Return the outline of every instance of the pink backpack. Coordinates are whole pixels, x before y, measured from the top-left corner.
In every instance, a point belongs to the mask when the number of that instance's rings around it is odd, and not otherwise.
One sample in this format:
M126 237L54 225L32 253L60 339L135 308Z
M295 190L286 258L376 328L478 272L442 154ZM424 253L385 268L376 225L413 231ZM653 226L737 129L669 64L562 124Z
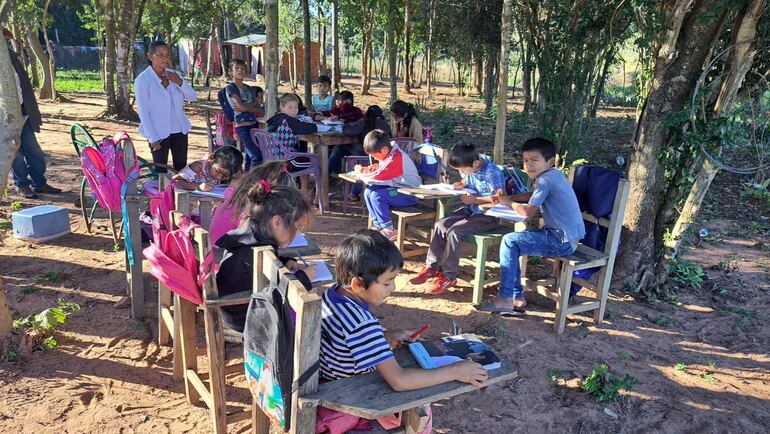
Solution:
M236 141L234 133L235 129L233 122L227 119L223 112L220 111L215 114L216 133L215 138L215 149L227 145L232 146L236 146Z
M210 243L214 246L219 238L228 232L238 227L240 220L240 216L233 215L234 209L233 205L229 203L230 198L233 196L234 192L233 188L229 186L224 190L224 201L215 208L209 228Z
M81 161L82 169L88 183L100 206L111 211L116 212L122 210L122 203L121 194L124 184L135 181L136 176L128 176L125 170L123 162L124 157L123 152L119 145L131 138L124 132L117 132L114 137L105 137L99 147L87 146L81 153ZM133 166L129 172L130 175L138 174L138 160L134 154Z
M200 227L185 215L179 223L179 228L171 231L164 231L157 240L143 250L145 257L151 265L150 273L161 283L177 294L189 301L196 304L203 304L203 299L201 290L203 283L211 274L214 268L214 256L212 251L207 255L202 264L198 265L194 247L190 238L193 230Z

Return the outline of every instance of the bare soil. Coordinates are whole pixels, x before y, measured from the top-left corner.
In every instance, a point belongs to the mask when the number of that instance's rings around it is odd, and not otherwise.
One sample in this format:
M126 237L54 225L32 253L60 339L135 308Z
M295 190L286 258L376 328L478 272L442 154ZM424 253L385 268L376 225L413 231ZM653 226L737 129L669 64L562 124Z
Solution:
M421 268L420 261L408 261L396 291L384 306L373 309L386 327L415 327L430 324L427 339L449 332L453 321L465 330L486 336L505 361L518 367L518 379L433 405L436 432L475 433L510 432L624 433L649 432L684 433L767 433L770 426L770 267L770 244L766 206L739 198L742 178L719 174L697 227L708 227L711 236L691 240L686 258L703 266L706 275L700 289L680 290L674 300L650 303L618 288L611 292L606 321L596 326L589 317L572 316L563 336L552 334L553 302L532 295L526 317L506 319L475 311L470 303L472 270L463 270L461 288L442 296L429 296L406 281ZM156 433L161 432L211 432L208 411L186 404L183 385L171 380L171 348L157 346L156 293L149 294L145 321L131 320L127 306L122 246L114 247L103 211L92 234L87 234L75 201L82 174L68 135L72 121L86 125L96 138L124 128L134 137L141 156L150 156L134 125L96 118L104 107L100 96L78 94L68 103L42 103L46 123L37 138L47 153L49 182L66 190L63 195L47 195L38 200L22 200L24 208L51 202L69 209L72 234L46 244L34 245L11 238L10 229L0 229L0 275L5 283L14 319L54 306L59 298L79 303L82 309L72 315L56 336L60 345L53 351L27 353L21 361L6 353L0 364L0 433L84 432ZM633 110L609 109L600 113L595 142L588 147L588 153L612 163L616 154L627 152L633 125ZM366 225L363 217L342 215L338 194L332 198L332 214L317 218L308 234L323 250L321 257L331 257L340 238ZM608 363L615 374L633 376L639 383L612 402L600 403L579 389L579 381L602 363ZM216 104L204 99L187 109L194 126L191 136L190 160L205 156L206 140L202 107ZM444 105L465 107L469 114L482 107L478 99L456 97L453 89L439 88L441 94L428 104L431 109ZM459 138L480 135L482 144L491 144L492 131L486 125L453 124ZM18 200L11 186L0 204L0 221L10 221L11 203ZM386 86L374 86L374 95L360 100L362 106L387 100ZM242 376L230 376L227 381L238 389L235 396L245 402L248 396ZM511 138L510 149L527 133L525 127ZM232 432L247 432L247 423L232 425ZM60 272L56 281L46 281L44 273Z

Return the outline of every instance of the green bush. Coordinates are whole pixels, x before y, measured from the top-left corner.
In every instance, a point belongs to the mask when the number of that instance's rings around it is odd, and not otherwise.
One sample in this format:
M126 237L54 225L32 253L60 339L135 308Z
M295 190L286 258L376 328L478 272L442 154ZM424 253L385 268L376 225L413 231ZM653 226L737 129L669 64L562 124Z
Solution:
M635 378L627 374L622 378L615 374L609 371L609 364L603 363L593 370L586 378L582 380L580 387L584 391L595 396L597 402L605 402L613 400L617 398L621 389L630 390L638 382Z

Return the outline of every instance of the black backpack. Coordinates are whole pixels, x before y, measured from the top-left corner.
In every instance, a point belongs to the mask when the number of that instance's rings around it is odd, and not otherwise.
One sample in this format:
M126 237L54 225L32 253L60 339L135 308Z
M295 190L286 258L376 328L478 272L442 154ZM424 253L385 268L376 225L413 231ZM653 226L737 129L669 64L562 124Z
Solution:
M219 90L217 94L218 101L224 114L226 119L232 122L234 121L234 111L229 102L227 98L227 89L226 87Z
M272 284L253 292L248 308L244 332L244 357L245 373L249 389L263 412L277 425L287 432L290 428L292 392L312 376L318 368L318 362L301 376L298 381L293 383L294 340L295 336L294 323L295 315L288 302L286 290Z

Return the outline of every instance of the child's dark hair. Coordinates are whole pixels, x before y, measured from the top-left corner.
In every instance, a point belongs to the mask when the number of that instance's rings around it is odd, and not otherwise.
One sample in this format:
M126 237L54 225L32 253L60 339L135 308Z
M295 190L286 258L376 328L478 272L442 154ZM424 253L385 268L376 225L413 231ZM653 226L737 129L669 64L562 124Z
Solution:
M247 65L246 64L242 59L236 58L232 60L231 59L229 66L230 70L231 69L235 66L241 66L245 68L246 68Z
M348 91L340 91L338 97L341 102L344 101L349 100L353 105L354 101L354 96L352 92Z
M364 127L363 132L368 133L376 128L376 120L380 119L384 121L384 117L382 109L378 105L373 105L368 107L364 115Z
M366 289L381 275L390 270L403 268L403 258L396 245L379 232L371 229L363 229L345 238L338 247L336 255L336 272L338 285L344 288L350 288L352 278L359 278L363 281L363 285Z
M301 221L312 216L313 204L297 188L279 185L272 185L264 179L251 185L248 191L248 198L250 207L248 225L257 240L274 240L269 221L275 216L282 217L285 228L296 228Z
M536 137L527 140L522 146L522 152L529 151L536 151L540 152L546 161L550 160L552 158L557 154L557 150L555 144L549 140L541 137Z
M234 189L233 194L226 204L233 207L233 215L239 216L250 206L249 194L251 187L263 180L267 181L272 186L284 186L296 188L296 184L294 179L288 171L285 161L273 161L264 163L253 168L238 180L238 184Z
M384 131L380 129L375 129L366 134L364 139L363 144L364 151L368 154L379 152L381 150L386 147L391 147L391 139L389 135Z
M258 96L260 94L264 93L264 90L259 86L254 85L256 86L251 86L255 93L253 94L256 96Z
M458 168L471 167L474 161L480 160L481 158L480 154L474 145L469 143L464 143L460 142L452 147L449 154L449 164L451 167Z
M397 100L393 102L390 108L391 113L396 115L396 116L404 118L403 124L407 129L411 126L411 122L413 118L417 117L417 115L413 105L402 100Z
M325 85L331 86L331 80L329 76L325 75L320 75L318 79L318 82L322 84L327 84Z
M217 164L223 168L228 170L231 177L242 170L244 158L240 150L232 146L222 146L213 152L208 158L209 164Z

